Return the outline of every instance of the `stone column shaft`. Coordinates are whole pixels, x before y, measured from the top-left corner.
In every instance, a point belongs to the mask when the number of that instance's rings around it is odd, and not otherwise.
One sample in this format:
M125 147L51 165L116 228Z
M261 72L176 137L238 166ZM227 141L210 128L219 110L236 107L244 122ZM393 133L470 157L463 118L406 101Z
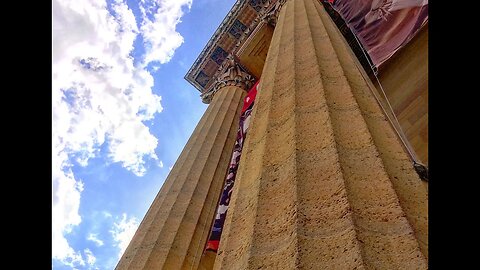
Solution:
M239 116L246 91L240 87L232 86L225 86L216 93L211 103L195 129L159 192L118 264L116 269L192 269L197 269L209 232L215 211L217 201L221 191L236 137Z
M288 0L281 10L267 56L247 138L244 147L220 246L214 269L427 269L427 243L428 197L427 188L419 178L395 133L372 94L372 86L350 48L318 0Z

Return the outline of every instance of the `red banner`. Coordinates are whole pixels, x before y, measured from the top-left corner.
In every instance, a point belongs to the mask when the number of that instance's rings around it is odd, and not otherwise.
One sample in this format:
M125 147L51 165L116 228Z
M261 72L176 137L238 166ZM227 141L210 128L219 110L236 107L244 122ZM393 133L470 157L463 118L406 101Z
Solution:
M327 0L332 6L342 17L368 53L375 66L379 66L392 56L395 52L408 43L428 20L428 0Z
M244 141L245 141L247 132L254 103L257 92L258 80L248 93L244 100L244 105L242 109L237 136L228 171L221 196L217 207L216 214L209 238L206 245L205 250L210 251L217 252L223 229L232 193L236 175L240 160Z

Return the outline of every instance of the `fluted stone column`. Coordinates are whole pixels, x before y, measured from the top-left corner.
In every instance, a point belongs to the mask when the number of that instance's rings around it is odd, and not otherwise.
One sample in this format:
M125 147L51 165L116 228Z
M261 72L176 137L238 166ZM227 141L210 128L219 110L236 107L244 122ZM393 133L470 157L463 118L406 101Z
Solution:
M427 269L428 196L426 187L419 178L400 142L371 92L373 87L341 34L317 0L287 0L281 9L265 64L247 137L244 147L228 213L214 269Z
M229 57L230 62L222 66L225 72L222 78L218 80L213 93L208 95L210 104L187 143L143 220L118 264L116 269L197 269L211 226L217 202L221 192L236 137L240 112L243 105L243 99L252 82L250 75L244 72L236 72L238 68L235 62Z

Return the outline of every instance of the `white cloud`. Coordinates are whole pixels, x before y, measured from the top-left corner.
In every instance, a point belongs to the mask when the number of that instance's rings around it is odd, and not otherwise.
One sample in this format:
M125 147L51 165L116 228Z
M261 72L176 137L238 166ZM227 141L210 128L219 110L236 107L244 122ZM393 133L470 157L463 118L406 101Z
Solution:
M158 166L161 168L165 167L164 166L163 162L160 160L159 159Z
M102 211L103 214L105 218L111 218L112 216L112 214L110 212L106 211Z
M116 243L115 245L120 249L118 256L120 258L122 254L123 254L139 225L139 223L135 217L131 217L127 219L127 214L123 212L122 218L119 223L115 222L113 228L110 232L112 234L113 238Z
M83 189L83 185L81 181L75 181L73 174L69 168L61 164L64 157L61 156L66 154L60 152L58 156L54 155L52 159L53 170L52 171L53 180L52 187L53 191L52 198L52 258L59 260L64 264L72 267L75 265L83 265L85 264L80 253L73 250L69 245L63 234L71 232L73 226L80 224L81 219L78 213L80 198L80 194ZM65 171L59 169L55 170L55 168L64 168Z
M143 22L141 26L142 35L146 44L145 64L154 61L158 61L162 64L168 62L173 56L175 49L179 47L183 42L183 38L176 30L176 25L181 22L181 18L183 14L182 7L183 9L186 5L189 10L192 4L192 0L141 0L142 4L140 7L143 17Z
M95 257L90 249L86 248L85 250L84 248L84 253L86 257L87 263L91 266L93 266L94 265L96 261L96 257Z
M110 12L105 1L93 0L52 0L52 175L52 257L72 267L85 264L80 252L73 249L65 237L73 228L81 223L79 211L83 182L72 173L71 166L76 162L82 166L86 166L89 159L99 154L101 144L108 143L107 152L112 162L119 162L124 167L140 177L146 173L146 160L159 160L155 152L158 142L143 121L152 120L156 113L162 112L161 97L151 92L154 82L151 74L145 68L150 61L168 62L184 39L174 30L183 13L182 7L191 7L191 0L162 0L142 3L141 8L144 12L144 18L138 18L140 29L132 11L123 0L113 0ZM134 41L140 35L144 37L146 54L141 65L134 65L134 59L130 55L134 48Z
M97 234L90 233L87 238L87 240L94 242L97 246L103 246L104 244L104 242L98 238Z

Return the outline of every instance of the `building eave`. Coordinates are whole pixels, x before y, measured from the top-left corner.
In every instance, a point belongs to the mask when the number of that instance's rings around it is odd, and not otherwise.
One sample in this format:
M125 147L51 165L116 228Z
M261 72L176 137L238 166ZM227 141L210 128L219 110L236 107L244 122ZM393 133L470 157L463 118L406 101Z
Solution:
M237 0L209 40L184 77L184 79L196 88L200 93L204 93L211 88L218 74L218 68L222 64L212 61L212 55L217 48L221 47L225 53L234 55L243 41L247 39L251 32L252 28L258 24L258 19L268 8L278 0L265 0L261 3L262 7L254 6L247 0ZM234 37L229 33L236 21L241 22L242 26L246 28L239 37ZM201 75L200 72L203 72L204 77L208 78L208 81L202 85L196 80ZM227 46L229 48L223 48Z

